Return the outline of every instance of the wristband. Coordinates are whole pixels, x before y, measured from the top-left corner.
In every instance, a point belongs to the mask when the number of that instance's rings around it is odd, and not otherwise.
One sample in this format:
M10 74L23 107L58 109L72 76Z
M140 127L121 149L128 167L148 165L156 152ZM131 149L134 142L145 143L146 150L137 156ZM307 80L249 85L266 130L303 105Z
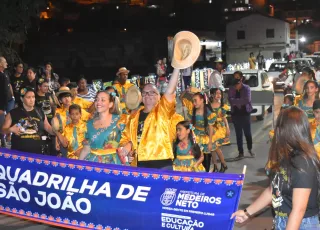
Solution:
M244 211L245 215L249 218L251 218L251 216L248 212L247 209L244 209Z

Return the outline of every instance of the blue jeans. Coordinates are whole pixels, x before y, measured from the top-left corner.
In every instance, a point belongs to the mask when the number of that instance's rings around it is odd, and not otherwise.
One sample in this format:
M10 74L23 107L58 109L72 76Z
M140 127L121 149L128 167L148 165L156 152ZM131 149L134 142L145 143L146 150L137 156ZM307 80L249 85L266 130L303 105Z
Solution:
M310 217L306 218L303 218L299 229L302 230L313 230L320 229L319 218L319 216L317 215L315 216ZM276 216L275 219L275 229L278 230L285 230L287 225L288 219L288 217L284 217Z
M7 115L13 108L14 110L15 104L15 100L12 98L9 102L8 100L7 109L6 107L6 111Z

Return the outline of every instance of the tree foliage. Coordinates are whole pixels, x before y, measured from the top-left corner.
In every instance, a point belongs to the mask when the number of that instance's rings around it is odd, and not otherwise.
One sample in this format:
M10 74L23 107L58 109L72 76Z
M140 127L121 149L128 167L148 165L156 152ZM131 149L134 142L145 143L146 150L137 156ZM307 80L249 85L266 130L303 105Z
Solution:
M18 53L12 48L14 44L23 44L27 39L27 33L28 29L32 26L32 19L39 19L40 10L46 6L46 0L0 0L0 54L6 57L10 64L20 59Z

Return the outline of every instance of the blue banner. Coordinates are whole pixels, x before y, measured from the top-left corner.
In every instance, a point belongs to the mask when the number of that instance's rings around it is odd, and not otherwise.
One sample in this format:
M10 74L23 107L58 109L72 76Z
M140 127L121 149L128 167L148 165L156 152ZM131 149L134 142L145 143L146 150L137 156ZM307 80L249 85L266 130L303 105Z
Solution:
M229 230L233 228L234 220L230 220L231 214L237 209L244 178L244 174L192 173L186 173L171 171L165 171L103 164L45 156L0 149L0 213L7 214L18 217L53 225L76 229L136 230L157 230L168 229L191 230L214 229Z

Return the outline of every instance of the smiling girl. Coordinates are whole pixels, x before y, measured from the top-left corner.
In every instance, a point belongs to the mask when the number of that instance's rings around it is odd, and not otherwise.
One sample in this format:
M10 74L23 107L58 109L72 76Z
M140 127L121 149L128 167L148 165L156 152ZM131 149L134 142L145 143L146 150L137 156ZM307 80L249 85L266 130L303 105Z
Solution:
M193 128L192 124L188 121L181 121L176 125L177 133L177 139L174 144L173 148L175 159L173 163L173 167L175 171L188 171L205 172L205 169L202 164L204 158L202 153L198 144L196 144L194 135L192 130Z

